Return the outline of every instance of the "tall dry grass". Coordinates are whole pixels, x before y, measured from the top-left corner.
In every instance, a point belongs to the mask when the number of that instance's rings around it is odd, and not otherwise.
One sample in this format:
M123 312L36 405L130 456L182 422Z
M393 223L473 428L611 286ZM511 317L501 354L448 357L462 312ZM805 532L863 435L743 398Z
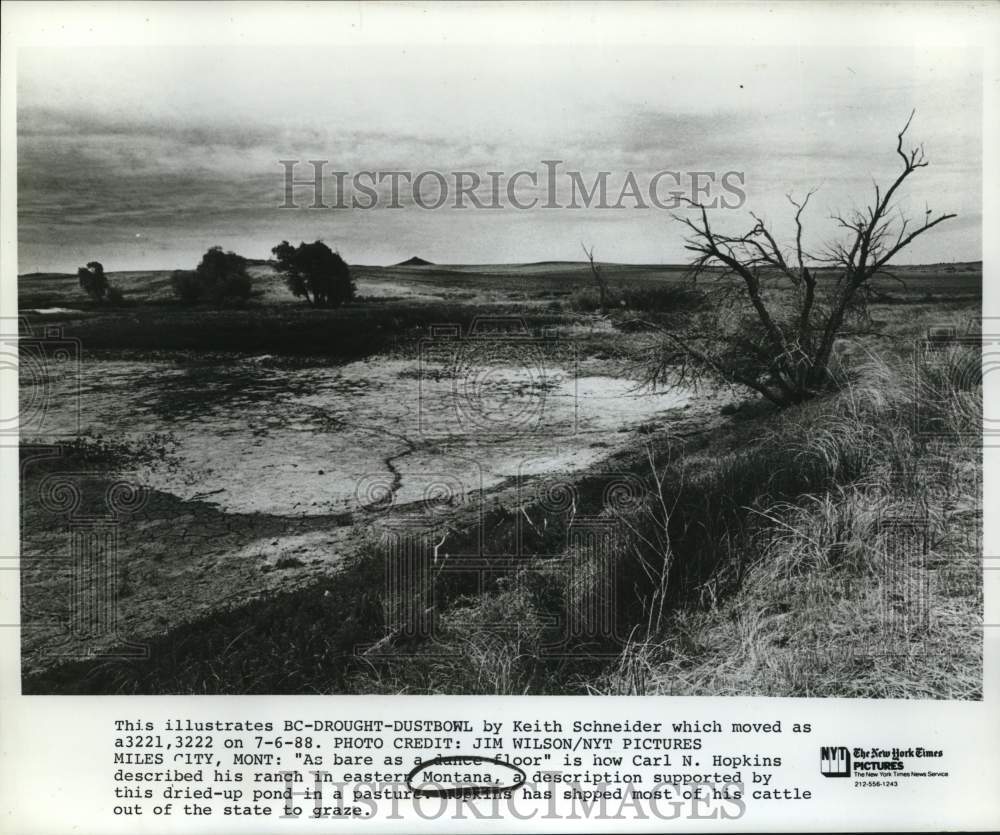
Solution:
M704 516L705 544L715 541L717 560L700 586L712 590L706 605L680 604L663 629L628 642L617 663L590 689L608 693L733 694L953 698L981 698L981 579L978 555L981 531L980 444L982 421L981 354L978 342L919 352L911 358L888 361L873 355L854 365L836 396L782 414L755 448L733 451L713 463L702 459L702 481L714 483L720 497L738 497L742 510Z
M478 594L467 594L443 606L434 641L375 667L355 680L359 689L385 692L515 693L576 691L621 694L809 695L978 698L981 691L981 594L975 555L981 521L979 498L981 403L978 345L960 345L916 357L862 353L839 367L841 387L836 395L748 423L728 444L681 452L668 442L649 448L642 466L643 493L611 513L621 533L610 552L567 552L562 563L540 560ZM608 558L616 578L617 648L591 634L551 652L561 624L580 619L606 591ZM903 554L910 564L900 579L898 522L913 519L926 526L927 548Z
M374 688L394 692L561 692L887 696L977 698L981 691L981 592L976 555L981 525L979 441L982 422L978 343L907 354L861 351L840 357L837 394L750 422L727 443L681 453L667 442L648 450L641 496L612 513L621 532L610 554L566 553L574 570L538 562L518 580L458 600L445 610L432 648L423 648L377 671ZM554 625L576 619L602 595L609 555L615 572L617 633L626 637L609 665L607 643L583 638L555 661L549 654ZM899 524L914 520L926 531L926 545L902 542L902 569Z
M902 352L891 339L885 346L850 347L838 355L839 392L789 410L749 418L712 437L704 447L685 447L659 432L635 467L643 488L627 502L607 506L600 488L580 513L603 512L620 532L610 549L579 549L551 558L566 535L558 520L524 541L536 543L520 570L477 579L442 572L435 582L436 629L430 639L392 642L377 654L364 649L385 640L384 556L374 545L335 578L210 616L163 637L146 662L74 663L25 682L25 692L205 692L568 693L981 698L981 478L982 384L978 342ZM614 636L586 630L566 638L566 625L584 623L605 594L609 567L614 574ZM517 539L515 521L522 511L537 519L536 509L518 507L490 518L490 541L497 553L509 552ZM926 545L888 523L917 520Z

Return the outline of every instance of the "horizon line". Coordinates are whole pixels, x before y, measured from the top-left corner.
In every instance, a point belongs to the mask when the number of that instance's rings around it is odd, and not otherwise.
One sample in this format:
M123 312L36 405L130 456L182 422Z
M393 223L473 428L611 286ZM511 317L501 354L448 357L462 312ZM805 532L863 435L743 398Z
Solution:
M549 264L560 265L589 266L589 262L585 260L544 259L533 261L496 262L431 262L415 265L399 262L387 264L348 263L349 267L372 269L409 269L420 270L430 268L448 268L453 269L473 267L529 267ZM598 265L643 268L679 269L689 268L690 264L684 263L621 262L616 261L594 261ZM940 266L983 265L983 259L970 259L915 263L911 264L903 263L892 265L896 268L923 268ZM149 268L121 269L105 271L109 275L127 273L156 272L171 272L186 269L182 267L147 267ZM59 270L36 270L16 273L18 278L42 275L62 275L75 278L76 273ZM271 259L247 258L247 262L252 266L272 266L275 262ZM809 266L813 269L835 269L819 264Z

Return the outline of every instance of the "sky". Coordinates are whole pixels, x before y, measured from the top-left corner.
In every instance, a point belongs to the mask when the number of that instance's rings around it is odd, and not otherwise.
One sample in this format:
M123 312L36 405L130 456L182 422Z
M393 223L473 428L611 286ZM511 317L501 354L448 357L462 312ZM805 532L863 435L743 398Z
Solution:
M765 217L783 242L792 240L792 210L786 198L817 188L805 217L807 248L817 248L835 233L829 215L866 205L875 181L886 183L899 172L895 135L916 108L906 145L923 143L930 166L914 174L900 198L901 208L921 220L927 208L959 214L917 242L899 261L907 264L981 259L982 70L975 50L909 48L721 47L444 45L431 48L367 44L363 46L21 48L17 57L19 272L70 270L97 259L109 270L191 268L213 244L261 259L281 240L325 240L351 263L388 265L416 255L437 263L500 263L581 259L581 243L603 261L674 264L684 260L682 229L669 210L650 205L647 183L657 171L675 171L689 190L691 172L716 172L715 195L736 203L736 192L719 192L722 173L738 173L743 205L711 212L714 226L730 233L748 229L750 210ZM512 191L521 204L543 197L535 209L451 207L429 210L415 204L404 183L396 209L384 181L375 208L345 208L311 209L310 189L296 189L297 209L283 208L285 170L278 160L302 160L295 173L305 178L311 159L327 160L326 172L393 171L502 172L501 187L519 169L545 174L543 160L560 160L556 204L570 203L568 170L579 171L586 186L606 170L612 205L631 171L647 199L625 199L620 208L541 208L546 194L521 178ZM323 193L333 203L331 175Z

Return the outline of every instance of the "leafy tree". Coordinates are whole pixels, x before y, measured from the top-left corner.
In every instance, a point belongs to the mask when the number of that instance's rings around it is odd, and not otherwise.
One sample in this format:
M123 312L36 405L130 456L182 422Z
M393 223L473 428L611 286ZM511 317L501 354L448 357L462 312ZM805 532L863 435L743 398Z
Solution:
M78 269L78 275L79 285L92 300L98 303L103 303L108 295L110 286L102 264L96 261L91 261L86 266Z
M211 302L245 301L251 296L252 282L247 272L247 260L232 251L224 252L220 246L214 246L206 252L195 271L195 277L204 288L205 297Z
M172 276L172 284L174 292L183 302L191 304L204 301L220 304L244 303L250 296L252 291L252 281L247 271L247 260L232 251L226 252L218 245L206 251L195 271L175 271Z
M348 266L341 256L321 241L308 244L303 242L295 248L287 241L283 241L272 249L279 271L283 273L289 290L297 297L304 297L310 305L321 307L338 307L354 300L356 288Z
M812 192L799 202L790 196L796 230L794 248L783 248L764 220L751 213L754 224L745 234L724 234L711 227L705 207L690 200L697 218L676 217L690 232L684 246L695 255L691 265L694 280L714 279L711 310L689 319L686 328L664 331L664 345L653 353L648 369L651 382L675 383L707 377L746 386L782 408L814 397L832 382L829 366L835 341L850 317L867 317L867 302L874 292L869 283L878 276L897 278L888 271L889 262L919 236L956 215L927 210L921 221L914 223L893 203L899 189L916 170L927 166L922 145L904 152L903 139L913 117L913 113L897 136L896 152L903 168L886 188L875 183L873 198L865 208L833 217L843 234L814 256L807 253L803 243L803 216Z

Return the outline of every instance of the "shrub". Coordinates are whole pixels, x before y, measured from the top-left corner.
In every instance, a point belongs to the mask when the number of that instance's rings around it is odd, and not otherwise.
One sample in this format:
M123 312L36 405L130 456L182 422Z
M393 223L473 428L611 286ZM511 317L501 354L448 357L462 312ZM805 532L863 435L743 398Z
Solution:
M625 286L619 294L619 304L624 301L624 306L630 310L666 313L681 310L688 310L699 306L703 299L703 294L694 287L676 284L672 285L665 284L647 285L640 284Z
M110 284L102 264L96 261L91 261L84 267L79 268L77 274L80 287L93 301L99 304L107 303L113 306L120 306L124 300L124 294L120 289Z
M694 310L703 302L703 294L695 288L686 285L657 283L657 284L633 284L607 288L606 301L608 309L634 314L639 313L668 313ZM570 304L573 309L580 312L598 312L601 308L600 293L592 286L578 289L571 297Z
M175 270L171 277L172 288L176 297L186 304L193 304L200 300L202 293L201 288L193 270Z
M109 291L109 283L101 263L96 261L91 261L84 267L79 268L78 273L79 285L92 300L98 303L102 303Z
M203 301L226 305L245 303L249 299L252 289L252 281L246 270L247 260L233 252L225 252L217 245L206 252L195 271L175 271L172 276L172 286L175 295L185 304L193 304Z

